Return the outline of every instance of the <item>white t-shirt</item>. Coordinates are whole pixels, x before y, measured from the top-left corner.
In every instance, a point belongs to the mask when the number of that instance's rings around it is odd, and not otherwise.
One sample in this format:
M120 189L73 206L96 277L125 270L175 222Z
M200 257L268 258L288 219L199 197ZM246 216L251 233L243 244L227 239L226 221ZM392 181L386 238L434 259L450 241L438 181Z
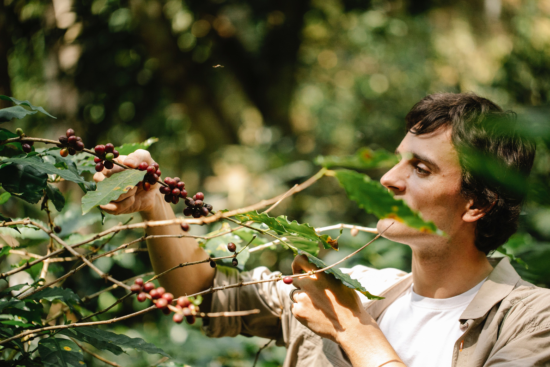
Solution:
M386 337L399 356L408 367L450 367L452 363L452 356L455 343L464 331L460 329L460 316L478 292L485 280L466 292L454 297L443 299L436 299L423 297L415 293L412 286L399 298L390 305L378 319L379 326Z

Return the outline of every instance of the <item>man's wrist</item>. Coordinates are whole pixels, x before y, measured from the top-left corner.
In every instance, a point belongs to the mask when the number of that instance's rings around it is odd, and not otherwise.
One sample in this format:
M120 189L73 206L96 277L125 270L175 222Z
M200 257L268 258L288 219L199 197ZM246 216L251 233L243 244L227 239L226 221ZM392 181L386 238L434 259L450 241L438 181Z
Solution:
M169 204L164 200L164 196L157 190L155 190L155 194L153 198L153 202L151 206L146 210L140 211L140 216L141 214L143 220L148 221L164 220L173 218L174 214L172 209Z

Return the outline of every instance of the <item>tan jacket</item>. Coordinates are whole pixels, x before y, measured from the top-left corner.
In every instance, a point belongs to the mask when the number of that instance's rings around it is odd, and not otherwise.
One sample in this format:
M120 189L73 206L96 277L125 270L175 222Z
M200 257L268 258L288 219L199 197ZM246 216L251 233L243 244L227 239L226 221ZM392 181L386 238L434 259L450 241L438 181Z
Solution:
M550 290L537 287L522 280L506 258L490 258L494 269L476 296L458 320L464 333L455 343L452 367L507 367L550 366ZM293 288L279 281L229 289L213 294L212 312L260 309L260 314L243 317L228 317L212 318L204 328L206 334L212 337L235 336L239 334L275 339L278 345L287 347L288 351L283 367L297 366L318 367L332 366L347 367L352 366L340 347L333 342L318 336L298 322L291 313L291 302L287 294ZM386 299L379 301L369 301L362 297L365 307L374 319L378 318L387 307L412 285L412 275L395 269L378 270L362 266L356 266L346 271L354 278L358 279L371 293L383 295ZM257 280L280 276L278 272L272 273L264 267L241 273L232 268L219 267L214 282L216 287L243 281Z

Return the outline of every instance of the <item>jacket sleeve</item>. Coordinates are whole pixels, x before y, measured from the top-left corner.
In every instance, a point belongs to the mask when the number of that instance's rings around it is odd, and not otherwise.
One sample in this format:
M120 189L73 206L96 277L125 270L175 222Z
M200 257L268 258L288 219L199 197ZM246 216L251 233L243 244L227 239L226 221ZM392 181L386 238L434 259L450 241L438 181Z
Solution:
M550 366L550 291L539 288L539 292L518 301L501 324L498 340L484 367L514 367L537 366Z
M288 292L293 288L281 282L273 281L226 289L212 294L212 304L210 312L239 311L258 309L261 313L238 317L218 317L210 318L203 328L207 336L214 337L234 336L239 335L264 337L277 340L277 344L282 343L284 323L288 323L288 317L283 317L289 313L283 311L290 306L287 304ZM271 272L265 267L260 267L247 272L240 273L237 269L222 266L218 266L214 282L214 287L218 287L237 283L276 278L280 276L279 272Z

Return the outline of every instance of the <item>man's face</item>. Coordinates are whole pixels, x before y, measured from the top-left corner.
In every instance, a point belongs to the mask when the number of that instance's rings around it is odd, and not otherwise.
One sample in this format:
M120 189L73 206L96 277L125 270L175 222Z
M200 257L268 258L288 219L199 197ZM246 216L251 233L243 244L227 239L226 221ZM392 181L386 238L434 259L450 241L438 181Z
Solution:
M466 225L462 218L468 207L468 201L461 194L461 169L456 151L451 140L451 132L449 128L441 128L431 134L415 135L408 132L395 152L401 156L400 162L384 175L380 180L382 184L394 193L396 199L402 199L414 210L419 211L424 219L433 221L438 228L442 230L451 238L457 233L464 230ZM441 237L422 233L399 222L395 222L383 236L387 238L410 245L413 249L418 246L426 246L430 243L441 243ZM382 231L395 220L389 219L383 219L378 222L378 230Z

